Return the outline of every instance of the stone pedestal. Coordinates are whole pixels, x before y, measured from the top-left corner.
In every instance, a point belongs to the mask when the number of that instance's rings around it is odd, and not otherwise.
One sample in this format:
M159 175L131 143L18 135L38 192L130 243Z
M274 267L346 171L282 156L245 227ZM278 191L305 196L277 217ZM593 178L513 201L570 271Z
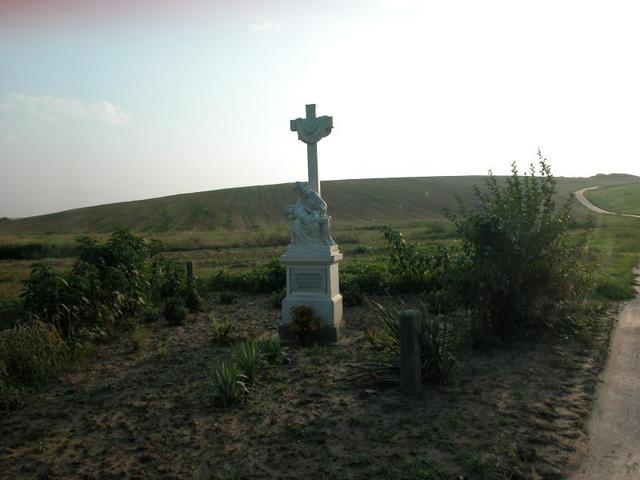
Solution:
M339 291L339 277L338 262L344 257L336 245L326 246L314 246L290 245L281 259L282 264L286 266L286 291L287 295L282 301L282 322L279 327L280 337L283 343L291 343L295 341L295 335L290 331L289 326L291 319L290 309L294 306L303 305L311 307L316 315L324 321L317 340L322 344L338 343L340 336L340 331L342 324L342 297Z

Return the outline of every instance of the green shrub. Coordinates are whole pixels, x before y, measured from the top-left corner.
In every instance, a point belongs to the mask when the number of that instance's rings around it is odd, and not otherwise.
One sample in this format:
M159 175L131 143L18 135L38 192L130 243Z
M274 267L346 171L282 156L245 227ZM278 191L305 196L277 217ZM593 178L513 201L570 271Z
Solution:
M303 305L292 306L290 312L291 316L291 320L289 327L294 335L303 343L307 343L313 340L319 332L323 324L323 320L316 316L315 313L311 307Z
M240 369L246 379L248 384L252 385L255 383L259 369L264 365L264 360L255 341L251 341L239 343L234 345L232 350L233 354L233 358L236 364Z
M166 321L169 325L177 326L183 324L186 318L188 312L184 305L184 301L179 297L171 297L165 301L163 309L163 314Z
M26 314L55 326L65 338L73 338L81 330L89 330L95 327L111 330L117 327L127 329L132 328L138 316L143 314L149 299L149 283L146 269L146 261L156 250L156 243L147 243L125 230L118 230L103 244L87 237L77 239L78 258L69 272L57 272L45 263L37 263L32 266L31 274L21 294Z
M502 338L514 335L524 336L533 327L548 325L557 321L558 307L562 302L582 298L589 285L589 272L582 260L583 245L568 236L568 223L570 212L570 199L558 210L554 200L555 182L546 159L538 152L540 156L538 177L533 164L529 175L520 176L514 163L511 176L502 183L490 174L486 182L486 192L476 188L477 206L470 211L461 204L460 213L449 217L454 221L468 263L460 292L473 317L474 332L478 338L487 335Z
M212 397L215 404L219 404L221 407L226 408L243 401L248 393L247 387L244 381L244 377L236 364L232 362L225 362L223 361L212 365L207 373L208 387L208 394Z

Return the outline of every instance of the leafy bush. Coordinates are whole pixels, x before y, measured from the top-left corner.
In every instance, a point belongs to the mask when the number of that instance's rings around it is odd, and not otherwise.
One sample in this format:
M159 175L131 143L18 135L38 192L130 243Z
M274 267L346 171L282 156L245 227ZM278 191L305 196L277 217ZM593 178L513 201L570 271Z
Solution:
M520 176L514 163L511 177L500 183L491 173L486 181L487 192L475 189L478 205L471 211L462 206L459 214L450 216L462 241L462 247L468 262L464 284L460 291L466 304L472 312L475 333L503 338L515 334L524 334L529 327L545 325L554 320L557 308L564 301L576 299L585 293L589 280L589 272L582 260L583 245L570 239L567 232L570 209L569 201L558 211L554 202L555 182L545 158L539 153L539 177L533 164L529 175Z
M198 293L195 282L187 279L184 265L178 262L174 259L164 257L160 255L156 255L151 263L150 280L152 296L156 302L160 302L168 298L178 297L182 298L186 307L192 312L200 311L202 308L202 301Z
M290 311L291 315L291 321L289 327L294 335L302 342L304 343L316 337L323 324L322 319L318 318L311 307L303 305L292 306Z
M446 384L450 378L450 374L456 362L452 353L453 345L453 322L445 315L430 315L427 307L422 301L419 306L421 318L421 327L418 333L421 355L421 375L424 382ZM405 308L404 304L386 307L372 301L374 316L374 328L367 330L366 335L374 348L379 351L390 353L394 358L398 359L400 354L400 321L401 311Z
M389 283L389 291L401 294L407 293L414 294L429 292L428 298L430 309L441 312L449 312L459 307L459 274L465 269L464 258L455 246L442 245L428 246L407 243L401 233L386 225L382 231L388 247L389 257L389 269L391 276Z
M259 369L264 365L264 360L258 348L258 345L253 341L249 341L247 342L238 343L233 346L233 359L242 372L246 379L248 384L252 385L255 383Z
M245 378L236 364L232 362L225 362L223 361L212 365L207 373L209 392L215 403L219 404L222 408L227 408L244 400L249 392L243 378Z
M21 294L24 301L25 312L32 317L54 325L65 338L73 338L80 330L89 330L95 327L111 330L115 327L132 328L136 318L144 312L149 298L149 283L145 270L146 260L155 253L155 243L148 244L125 230L118 230L103 244L87 237L79 237L77 249L79 256L69 272L57 272L45 263L37 263L32 266L31 274Z
M186 318L188 312L184 305L184 301L179 297L171 297L165 301L163 308L163 314L166 321L169 325L177 326L183 324Z

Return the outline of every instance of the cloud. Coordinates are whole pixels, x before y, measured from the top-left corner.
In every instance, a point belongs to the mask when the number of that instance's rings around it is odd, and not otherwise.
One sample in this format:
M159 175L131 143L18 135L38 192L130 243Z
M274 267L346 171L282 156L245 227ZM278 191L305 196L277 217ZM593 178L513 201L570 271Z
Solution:
M256 34L260 34L272 32L280 32L280 27L274 24L269 18L259 23L249 23L248 26L250 31Z
M0 112L49 120L93 120L113 124L120 124L128 122L131 117L118 106L106 101L93 104L72 98L44 96L32 96L15 93L10 93L0 99Z

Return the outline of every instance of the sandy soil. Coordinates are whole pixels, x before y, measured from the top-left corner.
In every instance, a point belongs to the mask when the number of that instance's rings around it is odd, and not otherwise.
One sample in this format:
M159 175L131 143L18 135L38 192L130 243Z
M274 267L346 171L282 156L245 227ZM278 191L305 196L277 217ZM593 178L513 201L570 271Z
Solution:
M425 388L416 398L402 398L394 381L383 382L366 367L377 360L362 333L371 315L365 307L346 308L347 336L343 346L288 350L289 362L264 370L247 403L224 411L215 407L205 398L207 364L228 354L229 347L212 344L208 324L209 315L234 324L237 339L275 333L279 312L269 306L269 296L243 297L231 305L210 304L210 311L193 317L184 327L169 327L159 323L148 325L150 345L143 352L134 352L127 338L99 347L89 362L74 372L69 372L37 394L24 407L0 419L0 478L182 478L223 478L458 479L463 478L564 479L586 447L586 423L608 343L608 330L604 328L595 343L586 344L560 337L461 358L450 385Z
M589 423L589 445L588 456L571 480L635 480L640 479L640 296L629 302L620 313L618 324L613 334L611 345L611 352L603 376L603 382L598 388L594 411ZM640 275L640 270L636 270L636 274ZM640 294L640 287L636 288Z

